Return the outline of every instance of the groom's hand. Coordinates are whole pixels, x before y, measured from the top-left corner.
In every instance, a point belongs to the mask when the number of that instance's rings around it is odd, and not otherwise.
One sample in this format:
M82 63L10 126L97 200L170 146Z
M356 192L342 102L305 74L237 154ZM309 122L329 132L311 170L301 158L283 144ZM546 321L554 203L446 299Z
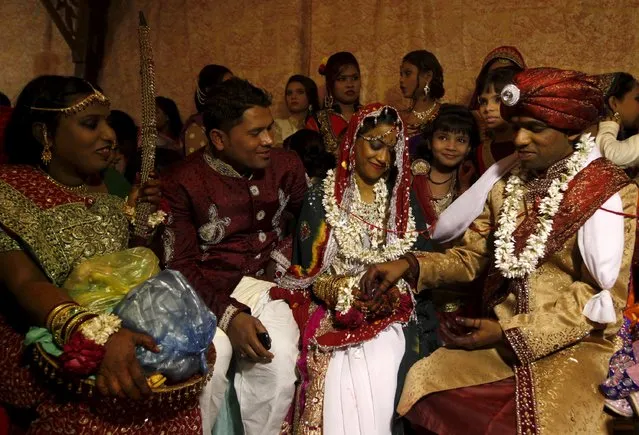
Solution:
M267 332L266 328L262 324L258 319L246 313L242 312L235 316L229 325L226 332L233 348L240 356L247 358L255 362L259 362L263 363L272 361L274 355L265 348L260 341L257 334Z

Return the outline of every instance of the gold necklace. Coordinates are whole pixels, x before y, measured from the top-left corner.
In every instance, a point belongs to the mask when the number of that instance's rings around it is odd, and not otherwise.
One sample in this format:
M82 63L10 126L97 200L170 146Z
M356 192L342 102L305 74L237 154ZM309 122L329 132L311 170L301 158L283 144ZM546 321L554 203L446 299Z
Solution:
M421 122L430 121L431 116L432 118L433 113L438 106L438 102L435 102L431 107L431 108L423 112L419 112L414 109L411 109L412 114Z
M44 170L40 169L40 170L48 180L57 186L68 191L76 193L77 192L86 193L87 191L87 185L84 183L78 186L69 186L59 182L52 177L47 173Z

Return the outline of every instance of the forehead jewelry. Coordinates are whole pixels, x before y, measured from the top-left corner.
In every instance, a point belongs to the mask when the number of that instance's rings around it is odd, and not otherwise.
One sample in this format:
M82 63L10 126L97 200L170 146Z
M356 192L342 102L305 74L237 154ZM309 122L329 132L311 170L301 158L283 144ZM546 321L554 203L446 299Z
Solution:
M359 136L369 142L380 140L385 137L387 136L397 128L397 124L385 132L379 135L375 136L369 136L361 135Z
M106 96L89 84L93 91L92 93L76 103L68 107L62 108L49 108L30 106L30 109L34 110L43 111L59 112L66 116L71 116L86 109L90 105L97 103L106 106L110 106L110 101Z

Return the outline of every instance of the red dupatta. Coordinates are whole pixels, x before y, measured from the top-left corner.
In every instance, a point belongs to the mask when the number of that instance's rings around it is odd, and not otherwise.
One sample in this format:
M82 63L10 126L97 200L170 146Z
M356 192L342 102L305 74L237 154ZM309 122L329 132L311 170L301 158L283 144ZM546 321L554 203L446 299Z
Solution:
M403 123L398 114L397 126L399 130L395 147L395 158L394 165L397 171L397 176L391 197L386 239L387 244L396 242L397 238L404 235L407 228L410 212L410 187L411 183L410 158L405 139ZM333 193L344 213L348 213L350 198L355 188L355 143L365 118L379 116L386 107L398 112L395 108L376 103L365 106L352 116L346 133L340 145L338 164L335 170L335 184ZM327 223L325 234L314 248L319 259L317 266L307 271L294 266L289 269L286 275L282 280L281 285L287 288L306 288L313 282L315 277L328 268L334 259L335 252L330 255L325 255L332 238L332 230Z

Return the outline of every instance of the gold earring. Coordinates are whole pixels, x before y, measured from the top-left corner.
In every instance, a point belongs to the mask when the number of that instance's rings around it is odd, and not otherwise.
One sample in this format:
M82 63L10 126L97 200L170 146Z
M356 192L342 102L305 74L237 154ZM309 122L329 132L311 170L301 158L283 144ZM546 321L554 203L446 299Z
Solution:
M615 111L612 116L615 122L618 122L616 123L621 124L621 116L619 112Z
M51 149L49 142L47 128L45 124L42 129L43 139L43 150L41 156L41 160L42 162L45 166L49 164L51 160L52 156Z

